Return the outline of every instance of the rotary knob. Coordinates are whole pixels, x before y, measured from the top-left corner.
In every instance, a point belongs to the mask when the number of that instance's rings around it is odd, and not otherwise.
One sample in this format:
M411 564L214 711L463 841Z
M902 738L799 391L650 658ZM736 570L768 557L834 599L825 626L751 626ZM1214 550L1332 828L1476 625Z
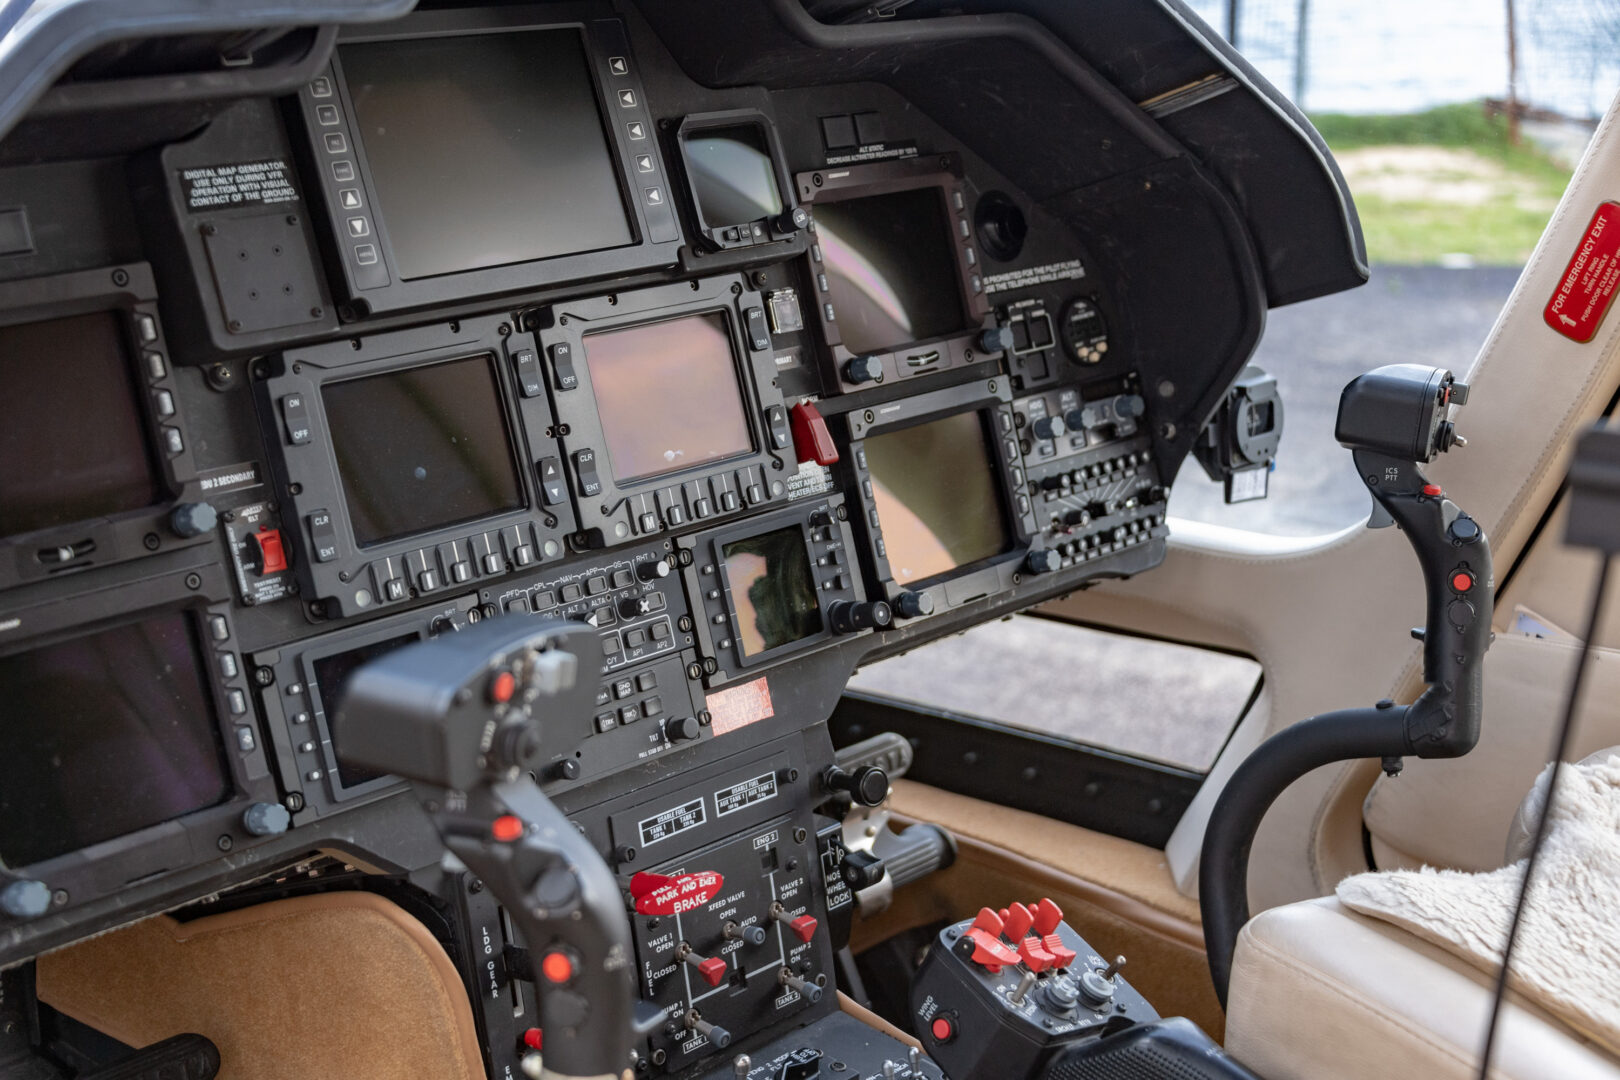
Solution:
M848 772L835 765L828 768L823 774L824 787L831 792L848 792L854 801L864 806L876 806L882 803L889 793L890 784L886 771L875 765L865 765Z
M1047 416L1036 420L1031 427L1036 438L1047 440L1059 438L1065 434L1067 429L1063 418L1058 416Z
M899 594L895 599L893 606L895 613L902 618L910 619L933 614L935 605L932 597L925 592L918 592L907 590Z
M1054 572L1061 568L1061 556L1058 551L1050 549L1037 549L1029 552L1025 560L1026 568L1031 574L1042 574Z
M181 538L192 538L211 531L217 523L217 514L212 506L204 501L196 503L183 503L174 507L169 519L171 529Z
M671 572L668 562L661 558L637 564L635 572L637 579L645 583L659 580L668 576Z
M979 336L978 343L980 350L988 353L995 352L1003 352L1011 349L1014 344L1014 336L1011 327L996 326L983 330Z
M881 381L883 377L883 370L880 358L873 355L856 356L845 363L844 370L845 381L855 385Z
M853 601L843 600L834 602L828 609L828 621L834 633L845 634L867 629L887 629L893 623L893 612L886 601Z

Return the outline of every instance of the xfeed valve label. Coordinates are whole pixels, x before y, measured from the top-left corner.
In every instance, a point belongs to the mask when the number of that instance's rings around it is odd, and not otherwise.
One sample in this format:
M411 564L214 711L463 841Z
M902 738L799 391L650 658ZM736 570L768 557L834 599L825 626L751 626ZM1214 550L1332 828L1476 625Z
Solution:
M717 815L723 817L752 805L775 798L778 793L775 773L770 772L720 790L714 793Z
M650 845L666 839L688 829L703 825L706 820L705 802L701 797L667 810L639 822L638 827L643 845Z
M260 161L190 168L179 171L179 177L183 185L188 209L192 211L223 209L242 206L267 205L298 201L299 195L293 183L291 163L280 158Z

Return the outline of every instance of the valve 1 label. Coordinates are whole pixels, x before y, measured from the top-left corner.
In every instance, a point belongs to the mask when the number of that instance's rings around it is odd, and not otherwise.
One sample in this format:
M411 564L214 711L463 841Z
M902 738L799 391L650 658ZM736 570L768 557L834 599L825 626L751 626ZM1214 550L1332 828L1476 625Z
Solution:
M671 877L647 872L637 873L632 879L630 887L637 914L665 916L678 914L707 905L723 888L723 876L716 872L704 871Z
M1611 303L1620 279L1620 203L1610 201L1599 205L1544 311L1544 319L1549 327L1576 342L1585 343L1593 339Z

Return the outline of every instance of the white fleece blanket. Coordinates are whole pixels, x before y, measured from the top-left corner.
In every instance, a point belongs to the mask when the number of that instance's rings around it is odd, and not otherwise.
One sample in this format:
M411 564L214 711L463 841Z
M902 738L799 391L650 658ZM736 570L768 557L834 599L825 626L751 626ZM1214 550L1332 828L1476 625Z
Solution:
M1595 762L1565 766L1514 953L1509 986L1587 1037L1620 1055L1620 757L1620 753ZM1359 874L1342 881L1336 891L1341 902L1355 911L1390 922L1454 954L1494 977L1499 968L1513 907L1524 871L1524 860L1490 873L1471 873L1433 869ZM1550 764L1535 787L1533 814L1539 816Z

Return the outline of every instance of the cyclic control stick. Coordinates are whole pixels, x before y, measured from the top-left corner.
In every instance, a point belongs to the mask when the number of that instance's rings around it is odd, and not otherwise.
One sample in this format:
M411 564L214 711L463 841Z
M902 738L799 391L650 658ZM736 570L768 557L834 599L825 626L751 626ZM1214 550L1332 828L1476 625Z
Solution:
M1247 871L1252 841L1266 810L1289 784L1313 769L1344 760L1377 757L1391 774L1399 771L1402 757L1455 758L1472 751L1480 733L1483 658L1491 639L1494 586L1490 547L1481 527L1422 474L1420 467L1455 445L1464 445L1448 416L1450 407L1465 404L1468 390L1447 371L1403 363L1379 368L1352 380L1341 396L1335 435L1350 452L1375 501L1370 527L1399 526L1412 546L1422 568L1427 601L1423 639L1425 689L1413 704L1342 710L1306 719L1271 736L1238 766L1217 801L1206 830L1200 865L1200 897L1208 958L1217 994L1225 1005L1237 935L1248 918Z

